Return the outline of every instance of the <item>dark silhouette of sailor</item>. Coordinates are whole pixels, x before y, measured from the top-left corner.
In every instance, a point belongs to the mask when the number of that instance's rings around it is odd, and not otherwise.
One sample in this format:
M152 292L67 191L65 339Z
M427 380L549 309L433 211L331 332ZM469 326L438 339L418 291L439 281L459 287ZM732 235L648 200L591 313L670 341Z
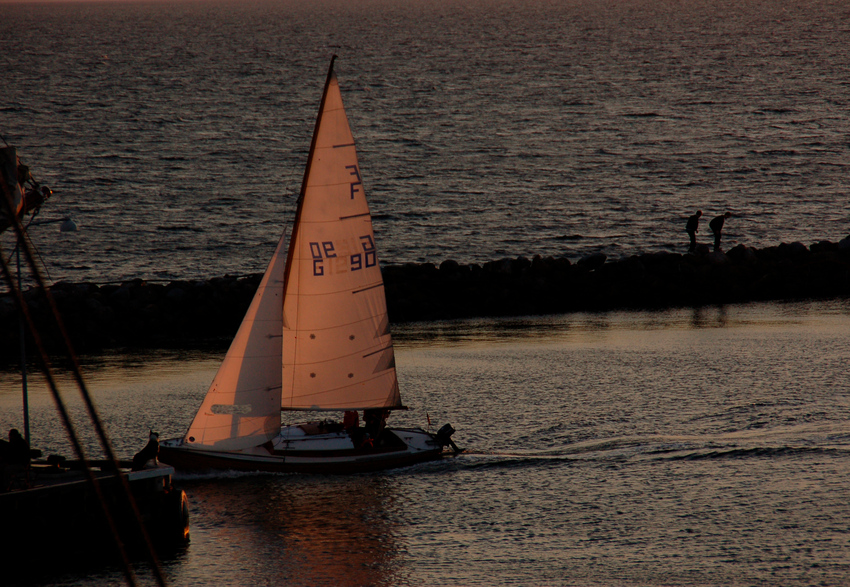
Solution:
M713 233L715 238L714 247L714 251L720 251L721 236L724 223L727 218L731 217L731 213L727 211L725 214L715 217L710 221L709 226Z
M157 463L157 459L159 451L158 433L150 431L149 440L145 447L140 451L134 455L132 465L132 471L138 471L143 469L149 461L153 460L155 466Z
M11 429L8 434L9 442L3 441L0 447L0 460L13 464L28 464L32 456L30 448L27 442L17 429Z
M696 246L696 233L698 232L699 224L699 220L702 214L701 210L697 210L695 214L689 217L686 226L686 231L690 237L689 252L695 252Z

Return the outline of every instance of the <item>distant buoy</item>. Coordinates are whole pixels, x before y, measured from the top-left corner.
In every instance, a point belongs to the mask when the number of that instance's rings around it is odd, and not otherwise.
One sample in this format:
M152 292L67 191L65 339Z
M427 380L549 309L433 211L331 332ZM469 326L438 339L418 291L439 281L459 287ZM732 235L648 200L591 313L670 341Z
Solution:
M60 232L77 232L77 225L72 219L68 218L60 225Z

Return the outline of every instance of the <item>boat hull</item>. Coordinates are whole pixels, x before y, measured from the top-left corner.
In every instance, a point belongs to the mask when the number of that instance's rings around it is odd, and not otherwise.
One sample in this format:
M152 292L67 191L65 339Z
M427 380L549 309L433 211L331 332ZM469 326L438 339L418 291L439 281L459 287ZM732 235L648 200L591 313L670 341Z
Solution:
M26 476L27 485L0 493L0 518L8 530L0 541L3 554L24 560L36 558L43 564L45 543L57 545L50 555L51 560L70 559L81 562L102 557L117 561L117 551L113 549L115 538L111 533L97 495L78 461L70 461L59 466L37 461L31 465ZM185 492L173 487L171 480L175 471L173 467L158 464L136 471L122 470L152 544L163 552L185 547L189 540L188 504ZM97 478L101 494L128 553L146 553L146 547L134 515L127 503L124 491L108 462L89 462L93 476Z
M352 448L337 448L339 437L335 435L293 440L277 439L262 446L240 451L220 451L198 448L188 445L181 439L171 439L160 442L159 460L181 471L232 470L236 471L329 474L350 474L377 471L408 466L441 458L444 449L434 435L419 429L387 429L385 433L391 433L398 441L385 446ZM322 449L323 446L335 445L330 449Z

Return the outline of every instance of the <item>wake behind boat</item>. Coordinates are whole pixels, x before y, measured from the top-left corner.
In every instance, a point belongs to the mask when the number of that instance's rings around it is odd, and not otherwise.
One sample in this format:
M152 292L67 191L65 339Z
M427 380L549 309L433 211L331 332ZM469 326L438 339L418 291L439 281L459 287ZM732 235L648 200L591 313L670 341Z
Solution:
M365 197L355 147L333 67L335 57L331 61L317 119L288 249L283 234L250 306L196 416L185 437L161 442L159 459L179 469L198 470L218 469L337 473L363 472L403 466L439 458L447 445L458 451L451 439L454 430L448 423L435 434L419 428L387 428L384 423L392 410L404 409L398 386L383 281L378 262L370 212ZM345 412L342 422L325 420L281 427L281 411Z

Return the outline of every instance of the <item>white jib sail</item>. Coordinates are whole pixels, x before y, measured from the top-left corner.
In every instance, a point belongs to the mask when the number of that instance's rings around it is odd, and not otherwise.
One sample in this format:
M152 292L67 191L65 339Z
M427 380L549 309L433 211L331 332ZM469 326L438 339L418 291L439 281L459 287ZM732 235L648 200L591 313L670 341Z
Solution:
M331 71L315 132L314 145L305 179L290 250L283 310L283 355L281 408L295 410L348 410L401 407L383 283L376 252L371 219L353 140L335 75Z
M284 268L286 260L284 238L281 238L249 308L231 345L184 440L189 445L200 449L237 450L262 444L277 435L280 430L281 373L280 368Z

